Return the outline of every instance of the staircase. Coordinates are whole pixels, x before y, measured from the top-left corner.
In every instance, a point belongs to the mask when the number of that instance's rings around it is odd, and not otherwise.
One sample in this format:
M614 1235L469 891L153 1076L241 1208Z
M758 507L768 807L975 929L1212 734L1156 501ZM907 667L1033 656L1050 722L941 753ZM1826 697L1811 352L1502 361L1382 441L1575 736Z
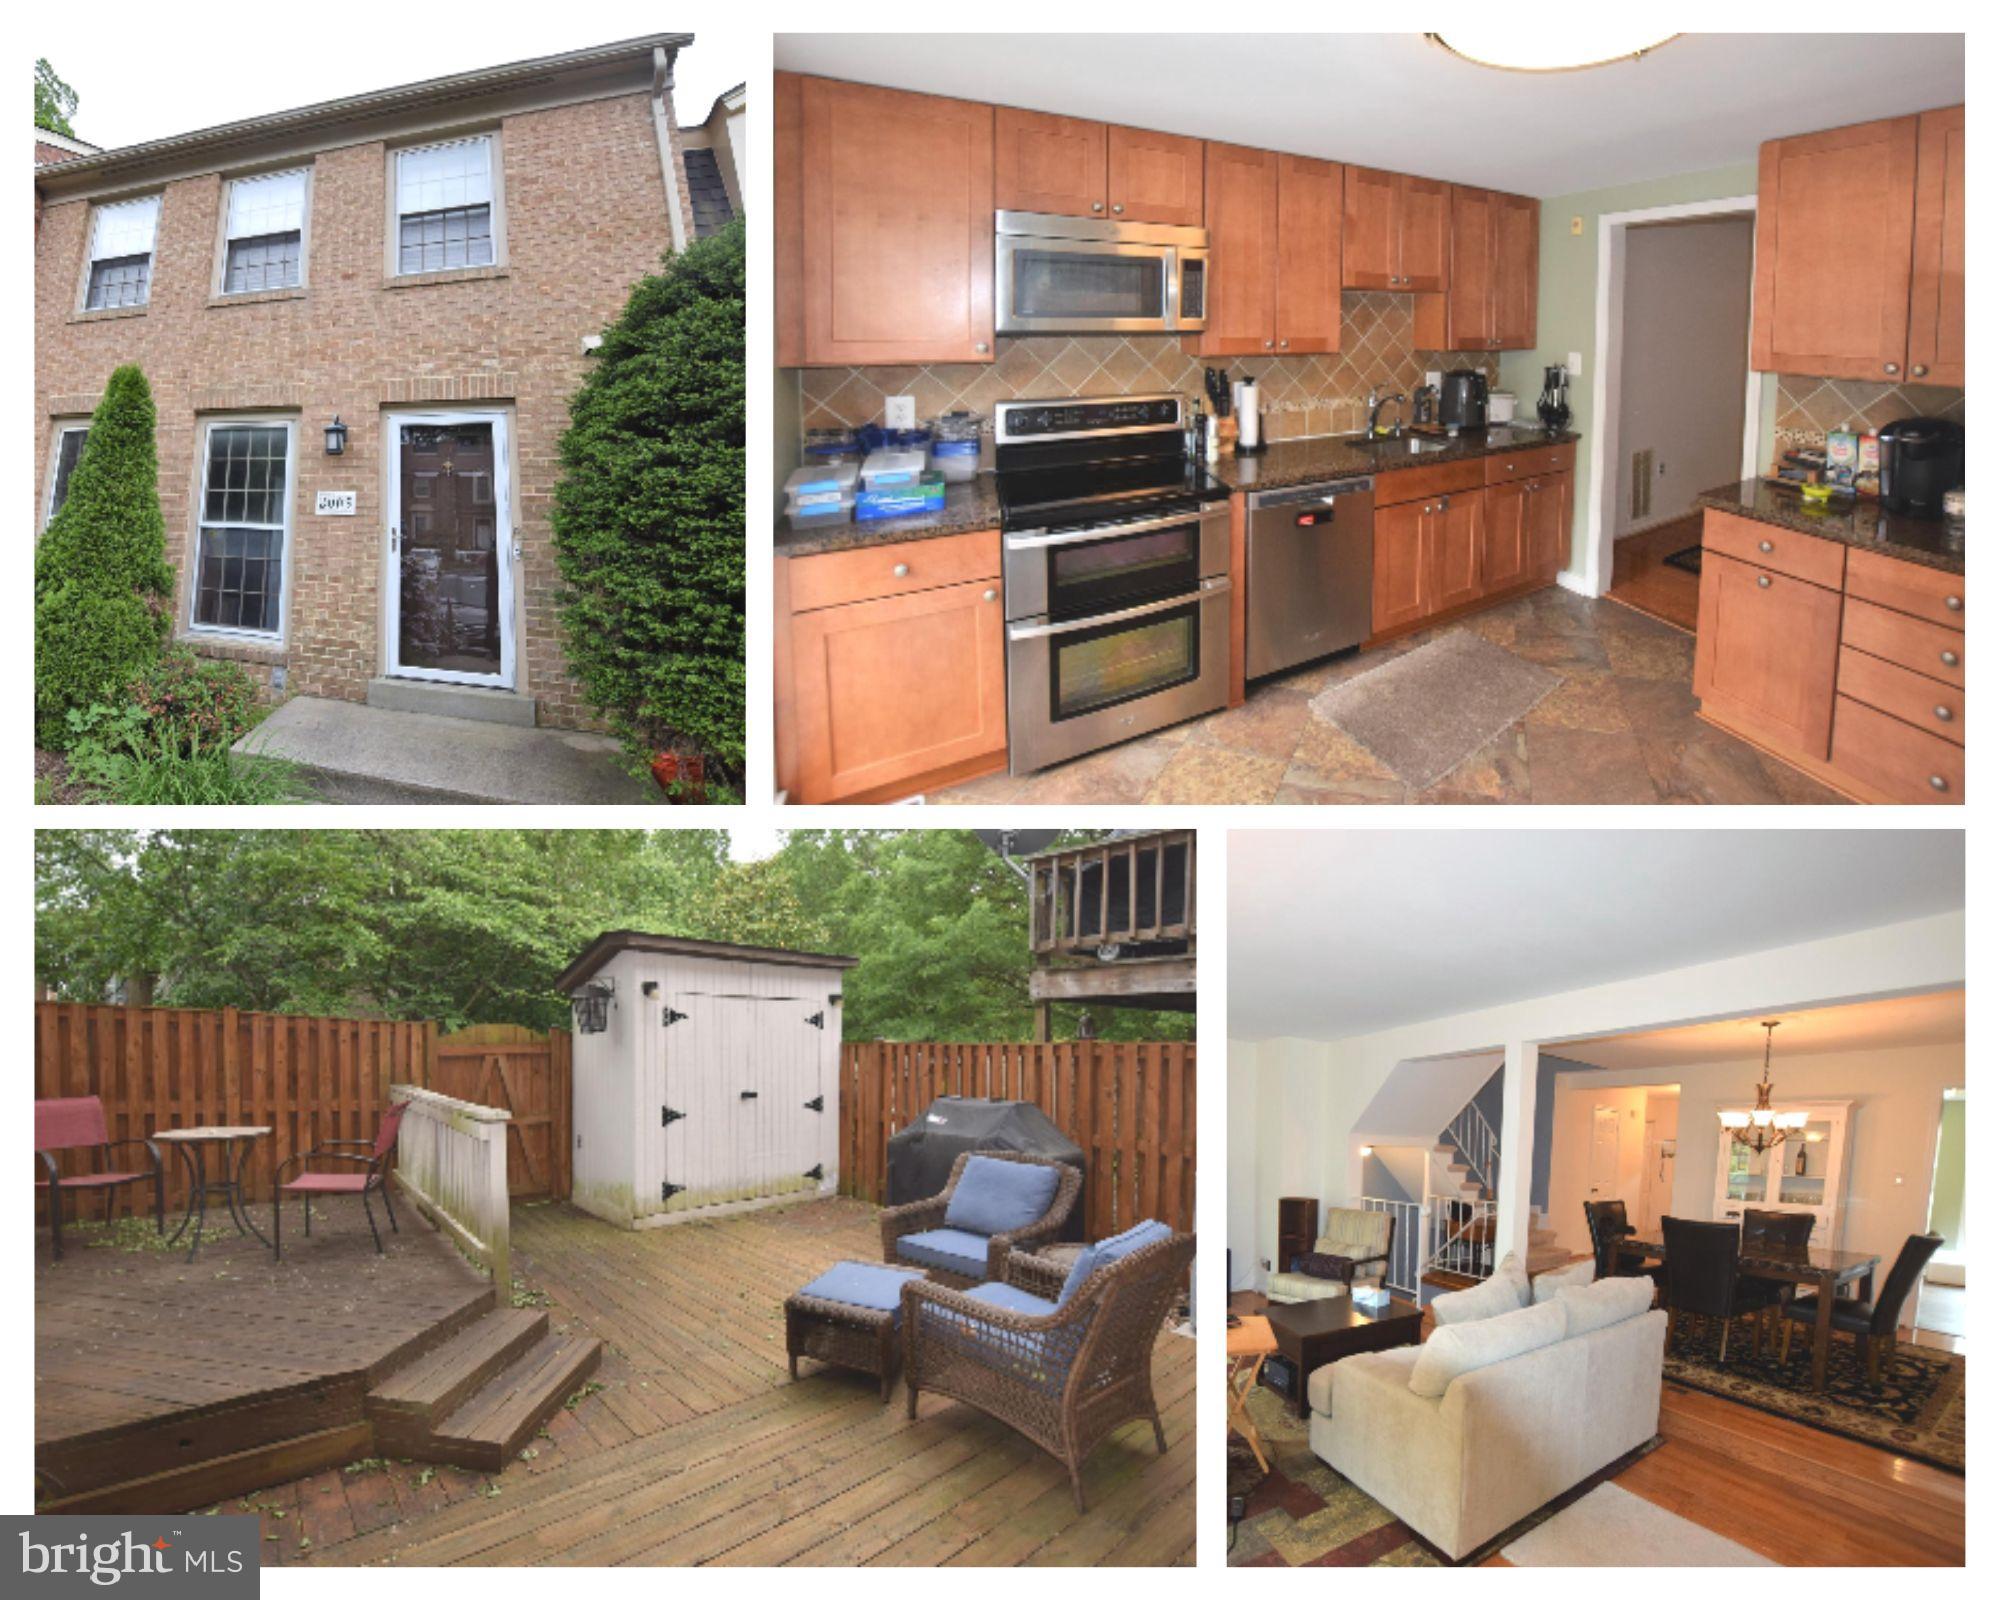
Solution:
M489 1471L502 1470L597 1366L603 1349L598 1339L553 1333L546 1311L496 1308L453 1335L450 1339L379 1381L366 1395L364 1407L380 1453Z

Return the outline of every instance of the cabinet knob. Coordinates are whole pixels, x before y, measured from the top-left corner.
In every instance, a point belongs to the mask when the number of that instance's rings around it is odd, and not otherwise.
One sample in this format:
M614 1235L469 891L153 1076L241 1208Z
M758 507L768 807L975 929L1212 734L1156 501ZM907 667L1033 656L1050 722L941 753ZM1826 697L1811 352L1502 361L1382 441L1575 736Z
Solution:
M1910 370L1910 375L1914 377L1921 377L1927 375L1929 370L1928 365L1913 365Z
M1100 213L1104 211L1105 207L1103 202L1092 202L1091 210L1095 213Z
M1438 506L1441 511L1448 508L1450 503L1449 497L1445 496L1440 499Z
M1278 349L1289 349L1289 340L1282 339L1278 341Z
M1947 649L1940 653L1941 663L1949 667L1955 667L1959 665L1960 658L1955 651Z
M1884 363L1884 373L1891 375L1896 375L1900 369L1898 364L1893 362Z
M1949 787L1947 780L1942 775L1932 775L1928 780L1931 787L1938 792L1946 792Z
M1268 350L1273 349L1273 341L1268 339L1264 341L1264 348Z
M1774 550L1774 544L1768 540L1759 540L1758 549L1763 553L1772 553Z
M1945 607L1952 612L1962 611L1963 607L1962 597L1955 595L1945 597Z
M989 346L987 342L982 341L974 344L975 353L984 354L988 352Z
M1940 704L1934 707L1934 713L1938 720L1945 722L1953 721L1953 712L1949 706Z
M891 573L898 578L904 578L910 576L910 568L908 564L899 562L894 565Z
M998 599L998 589L988 588L983 592L983 600L990 603Z
M1120 204L1113 204L1112 208L1113 214L1123 214L1125 208Z
M1757 584L1760 588L1767 589L1771 586L1771 578L1767 575L1760 574L1757 578Z

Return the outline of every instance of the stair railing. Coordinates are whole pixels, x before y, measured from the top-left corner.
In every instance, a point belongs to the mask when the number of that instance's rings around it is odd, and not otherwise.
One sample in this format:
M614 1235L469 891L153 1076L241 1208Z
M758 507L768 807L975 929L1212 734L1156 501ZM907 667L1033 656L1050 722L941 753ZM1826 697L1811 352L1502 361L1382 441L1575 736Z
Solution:
M1471 1175L1486 1191L1489 1198L1497 1194L1499 1138L1475 1103L1469 1101L1440 1136L1440 1142L1456 1148L1468 1167Z
M1390 1245L1390 1257L1383 1281L1390 1290L1416 1300L1424 1262L1424 1207L1417 1202L1365 1196L1359 1201L1363 1210L1389 1213L1394 1220Z
M1481 1280L1491 1276L1495 1264L1494 1241L1497 1228L1497 1200L1452 1201L1439 1204L1429 1215L1425 1271L1438 1271Z
M393 1084L390 1099L408 1106L400 1127L394 1176L398 1186L473 1262L491 1272L504 1302L511 1281L509 1192L507 1174L508 1111L456 1099L413 1086Z

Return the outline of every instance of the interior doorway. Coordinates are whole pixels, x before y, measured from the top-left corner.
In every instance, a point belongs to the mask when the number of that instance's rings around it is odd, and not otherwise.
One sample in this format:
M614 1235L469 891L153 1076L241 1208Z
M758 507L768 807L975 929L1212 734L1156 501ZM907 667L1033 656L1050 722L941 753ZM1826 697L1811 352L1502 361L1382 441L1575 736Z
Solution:
M1962 1086L1944 1091L1930 1193L1928 1227L1945 1241L1932 1257L1919 1290L1915 1321L1919 1334L1935 1336L1923 1342L1953 1341L1950 1347L1962 1350L1965 1333L1967 1240L1966 1235L1965 1176L1966 1097Z

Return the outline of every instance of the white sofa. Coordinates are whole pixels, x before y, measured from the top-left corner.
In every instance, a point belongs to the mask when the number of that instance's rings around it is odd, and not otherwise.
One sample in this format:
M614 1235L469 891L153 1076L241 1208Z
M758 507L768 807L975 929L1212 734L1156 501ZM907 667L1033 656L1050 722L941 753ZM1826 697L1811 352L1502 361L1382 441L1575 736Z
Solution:
M1313 1452L1452 1559L1461 1559L1518 1521L1655 1436L1658 1431L1666 1313L1636 1305L1619 1320L1570 1334L1593 1317L1567 1312L1562 1337L1450 1377L1436 1398L1412 1390L1412 1378L1429 1345L1358 1355L1320 1367L1308 1377L1309 1437ZM1431 1336L1459 1350L1479 1341L1505 1343L1516 1327L1529 1339L1543 1337L1570 1294L1618 1296L1602 1283L1483 1320L1441 1327ZM1421 1376L1428 1388L1439 1381L1441 1346Z
M1315 1244L1316 1253L1340 1255L1358 1263L1352 1278L1353 1287L1377 1287L1385 1276L1393 1222L1392 1213L1351 1208L1329 1208L1324 1215L1321 1233ZM1278 1304L1344 1297L1350 1293L1350 1284L1289 1271L1290 1262L1280 1262L1267 1281L1267 1298Z

